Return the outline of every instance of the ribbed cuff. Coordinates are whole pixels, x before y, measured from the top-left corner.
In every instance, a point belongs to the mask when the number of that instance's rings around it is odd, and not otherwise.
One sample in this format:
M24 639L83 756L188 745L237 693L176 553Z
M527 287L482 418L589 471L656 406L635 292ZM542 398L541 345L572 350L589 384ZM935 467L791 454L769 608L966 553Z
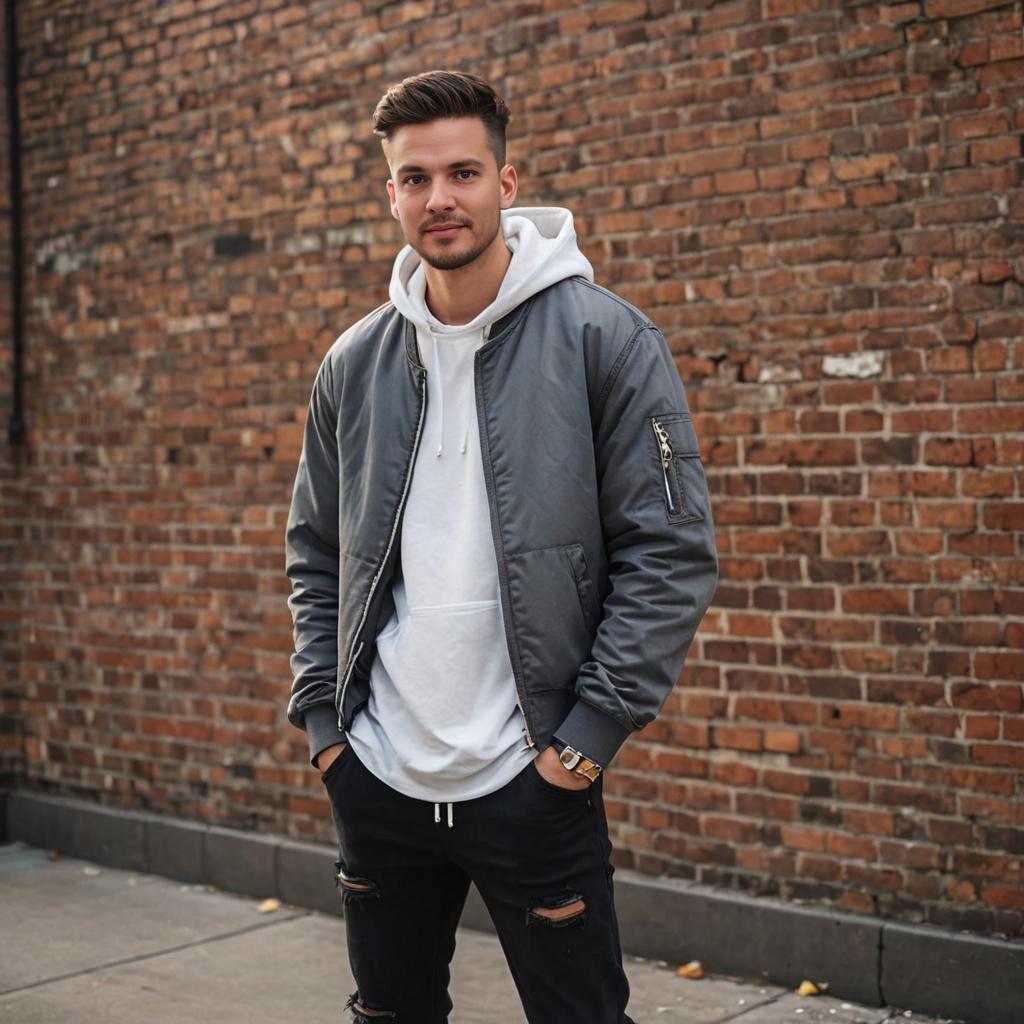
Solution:
M594 706L578 699L562 724L556 729L554 738L563 744L570 746L606 769L632 731Z
M308 738L310 754L310 762L313 767L317 767L315 760L318 754L328 747L340 743L346 742L345 733L339 729L337 710L333 703L314 704L304 712L304 727Z

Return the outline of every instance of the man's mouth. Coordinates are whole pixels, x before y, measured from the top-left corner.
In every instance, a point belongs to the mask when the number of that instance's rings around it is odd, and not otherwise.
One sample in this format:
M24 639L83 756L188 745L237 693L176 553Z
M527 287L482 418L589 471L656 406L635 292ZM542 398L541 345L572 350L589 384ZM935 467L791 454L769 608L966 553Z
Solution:
M432 236L441 238L454 236L466 225L454 224L447 224L435 225L426 229L424 233Z

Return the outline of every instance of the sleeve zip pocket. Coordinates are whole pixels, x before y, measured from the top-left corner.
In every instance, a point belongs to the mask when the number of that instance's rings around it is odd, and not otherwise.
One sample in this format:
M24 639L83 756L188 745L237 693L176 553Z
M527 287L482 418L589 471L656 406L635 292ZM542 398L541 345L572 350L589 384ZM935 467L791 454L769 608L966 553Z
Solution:
M661 467L668 520L681 523L704 520L707 501L706 485L695 432L689 415L674 413L651 417Z

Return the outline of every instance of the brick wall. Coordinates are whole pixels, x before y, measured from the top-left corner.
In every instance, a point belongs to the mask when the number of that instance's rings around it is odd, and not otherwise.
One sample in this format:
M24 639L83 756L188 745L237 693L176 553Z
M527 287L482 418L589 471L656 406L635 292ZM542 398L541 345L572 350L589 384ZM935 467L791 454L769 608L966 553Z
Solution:
M16 777L21 765L23 743L20 734L20 711L16 671L19 648L17 640L17 545L19 525L16 521L19 505L15 495L17 454L7 443L8 424L12 406L11 375L13 357L11 343L12 316L11 299L11 258L9 171L9 135L7 118L6 77L0 76L0 467L0 786L9 786ZM5 51L6 20L0 15L0 55Z
M1021 2L938 0L901 4L776 0L706 5L659 0L471 4L466 0L330 4L157 2L63 4L44 0L21 9L30 437L22 476L30 515L19 530L26 784L123 806L326 840L334 833L301 736L285 722L290 642L282 537L306 401L319 358L342 329L382 300L399 236L385 206L385 168L368 117L383 88L409 73L447 64L495 79L514 107L510 151L521 172L520 203L569 205L599 279L642 307L665 329L687 386L714 495L723 578L679 685L657 722L625 746L606 783L619 864L729 887L998 934L1024 934L1024 594L1022 460L1024 453L1024 191L1021 187L1024 69Z

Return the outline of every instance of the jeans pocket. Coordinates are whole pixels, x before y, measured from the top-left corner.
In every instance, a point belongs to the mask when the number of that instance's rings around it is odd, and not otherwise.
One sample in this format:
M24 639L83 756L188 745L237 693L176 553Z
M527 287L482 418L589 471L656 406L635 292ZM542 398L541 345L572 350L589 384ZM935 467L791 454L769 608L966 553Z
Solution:
M337 773L339 766L349 752L352 744L346 743L342 751L331 763L325 772L321 773L320 778L322 782L326 783L332 779Z
M579 800L583 802L587 801L591 787L591 785L578 789L561 786L549 781L541 775L536 765L536 759L527 765L527 774L544 790L571 801Z

